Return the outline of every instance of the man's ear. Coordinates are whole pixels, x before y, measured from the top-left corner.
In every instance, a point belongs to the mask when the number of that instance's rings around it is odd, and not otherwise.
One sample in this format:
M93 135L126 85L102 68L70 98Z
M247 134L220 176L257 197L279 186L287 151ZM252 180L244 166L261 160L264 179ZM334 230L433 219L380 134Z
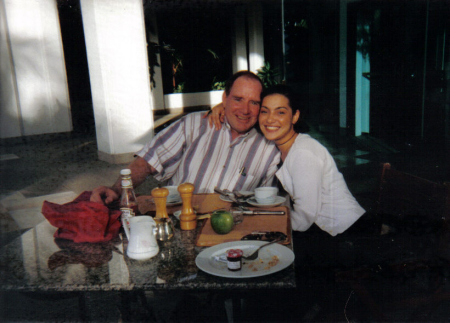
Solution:
M222 101L223 106L225 106L226 97L227 97L225 90L224 92L223 90Z

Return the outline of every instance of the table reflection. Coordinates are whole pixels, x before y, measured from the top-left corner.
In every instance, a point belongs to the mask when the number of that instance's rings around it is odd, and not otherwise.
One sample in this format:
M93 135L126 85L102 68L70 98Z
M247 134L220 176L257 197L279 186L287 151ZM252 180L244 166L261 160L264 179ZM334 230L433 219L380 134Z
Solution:
M160 252L149 260L133 260L126 256L127 241L124 234L120 234L117 238L106 243L76 243L66 240L54 238L55 228L45 220L5 246L0 251L1 290L37 290L60 291L130 290L139 289L147 290L164 289L191 290L203 289L258 288L295 288L295 277L293 265L283 271L263 277L246 280L235 280L213 276L198 269L195 263L196 256L204 248L196 246L197 230L184 231L180 229L178 220L171 215L175 225L175 233L172 240L164 242L159 241ZM203 224L199 220L198 227Z

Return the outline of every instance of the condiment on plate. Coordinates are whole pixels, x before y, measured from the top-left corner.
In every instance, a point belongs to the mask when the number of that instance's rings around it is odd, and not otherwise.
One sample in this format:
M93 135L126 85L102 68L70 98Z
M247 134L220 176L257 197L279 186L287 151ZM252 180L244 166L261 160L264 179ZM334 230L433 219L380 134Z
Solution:
M231 249L227 251L227 264L228 270L233 271L238 271L242 269L242 261L243 251L240 249Z

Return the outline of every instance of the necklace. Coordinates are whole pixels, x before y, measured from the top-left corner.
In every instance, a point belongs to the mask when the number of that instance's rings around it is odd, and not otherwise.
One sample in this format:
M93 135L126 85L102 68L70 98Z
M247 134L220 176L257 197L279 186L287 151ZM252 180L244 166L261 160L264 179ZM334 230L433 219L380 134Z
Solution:
M288 140L281 144L277 144L277 147L279 147L285 144L291 140L296 134L297 136L297 134L295 131L293 134Z

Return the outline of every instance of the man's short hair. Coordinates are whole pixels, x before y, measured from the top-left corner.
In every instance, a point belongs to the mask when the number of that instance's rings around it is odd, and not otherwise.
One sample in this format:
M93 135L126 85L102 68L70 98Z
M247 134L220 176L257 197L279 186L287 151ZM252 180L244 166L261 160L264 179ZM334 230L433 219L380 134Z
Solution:
M257 81L261 84L263 91L265 87L262 81L257 75L252 72L245 70L243 71L239 71L234 74L226 81L225 86L225 92L227 96L229 95L232 87L234 83L239 77L243 76L247 78L256 80Z

